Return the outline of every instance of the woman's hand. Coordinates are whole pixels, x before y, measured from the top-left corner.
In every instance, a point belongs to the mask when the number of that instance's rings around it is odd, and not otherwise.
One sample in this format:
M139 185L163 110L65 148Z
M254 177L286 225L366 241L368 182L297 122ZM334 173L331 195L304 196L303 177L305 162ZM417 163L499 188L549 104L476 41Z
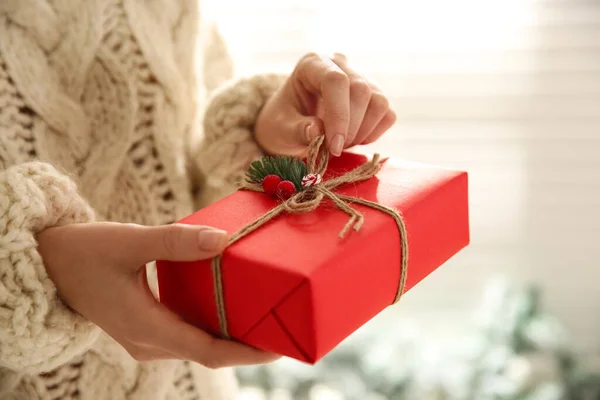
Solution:
M188 261L211 258L220 253L227 244L226 232L207 227L180 225L149 227L129 224L107 223L90 223L69 225L45 230L38 235L38 248L50 277L56 285L60 297L72 308L99 326L117 341L137 360L174 359L190 360L211 368L270 362L278 357L235 342L217 339L205 332L186 323L155 299L147 284L144 264L158 259L178 261Z
M271 154L300 156L304 155L311 140L324 131L328 148L333 155L338 156L344 149L360 144L367 144L376 140L395 123L396 115L389 105L389 101L377 86L367 80L350 67L345 56L337 54L331 58L323 57L311 53L301 59L284 85L269 99L258 118L255 130L255 139L266 152Z

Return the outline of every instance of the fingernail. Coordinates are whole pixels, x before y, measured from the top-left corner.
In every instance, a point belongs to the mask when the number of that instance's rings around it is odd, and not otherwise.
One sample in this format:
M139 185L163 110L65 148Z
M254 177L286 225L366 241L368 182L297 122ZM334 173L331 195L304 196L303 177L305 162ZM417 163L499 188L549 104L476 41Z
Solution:
M198 237L199 242L199 246L202 250L209 251L213 251L223 247L227 238L227 232L222 230L214 229L206 229L199 232Z
M307 142L310 142L312 139L311 131L312 125L313 124L308 124L305 128L305 137Z
M333 155L337 156L341 155L343 148L345 140L343 135L339 134L333 138L331 142L331 146L330 150Z

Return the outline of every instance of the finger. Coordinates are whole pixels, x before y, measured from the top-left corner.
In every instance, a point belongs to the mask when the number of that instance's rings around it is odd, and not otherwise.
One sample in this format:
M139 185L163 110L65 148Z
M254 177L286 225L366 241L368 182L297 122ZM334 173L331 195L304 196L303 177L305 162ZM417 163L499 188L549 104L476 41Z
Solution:
M132 344L134 349L155 349L172 355L172 358L194 361L211 368L215 368L227 366L248 365L270 362L280 357L239 343L227 341L215 338L206 332L189 324L154 298L148 286L146 275L142 268L135 277L133 289L127 292L126 303L132 305L127 329L128 335L127 341Z
M369 144L374 142L378 139L395 124L397 116L393 110L389 110L388 112L371 133L368 137L363 140L360 144Z
M227 244L228 237L227 232L210 227L180 224L167 225L154 227L134 226L130 227L124 240L128 244L132 262L138 265L157 260L182 261L193 261L211 258L221 253Z
M300 65L298 69L298 77L306 89L314 94L321 95L324 111L323 119L327 144L328 148L332 154L337 156L341 154L348 132L350 108L349 93L349 78L330 58L315 56L313 57L307 57Z
M305 116L300 116L296 119L291 118L288 123L292 124L291 130L293 129L297 138L297 143L302 144L299 148L299 152L306 152L307 148L306 146L310 144L312 140L323 133L324 129L323 121L319 117ZM296 156L301 156L304 154L296 154Z
M368 108L371 96L371 87L366 79L349 67L346 57L342 54L336 53L332 59L344 72L348 76L350 81L349 85L350 89L350 118L347 137L345 143L346 147L350 146L354 141L362 122Z
M354 144L361 143L369 137L389 111L389 101L381 92L377 91L372 93L367 111L363 120L360 128L354 140Z
M332 57L331 58L337 63L339 62L347 64L348 62L347 56L345 54L337 52L334 52Z
M122 344L123 348L129 353L129 355L137 361L142 362L157 360L177 359L177 355L164 351L164 350L155 348L151 346L141 345L137 345L125 343L126 344Z
M281 357L232 341L215 338L206 332L187 323L167 309L166 307L152 299L154 304L149 307L145 317L148 324L147 328L150 333L152 347L156 346L174 355L178 358L197 362L210 368L216 368L269 363Z

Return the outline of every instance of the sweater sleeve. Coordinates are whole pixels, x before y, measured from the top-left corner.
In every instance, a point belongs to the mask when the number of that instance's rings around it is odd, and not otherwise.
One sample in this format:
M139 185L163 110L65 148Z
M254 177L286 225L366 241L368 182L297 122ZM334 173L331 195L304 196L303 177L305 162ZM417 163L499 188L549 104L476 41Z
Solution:
M287 76L276 73L268 73L234 78L233 64L225 42L215 24L206 24L210 27L205 31L202 52L204 56L201 80L204 86L204 92L208 94L205 110L201 110L202 133L201 139L192 151L191 155L197 208L207 205L233 192L244 178L244 174L251 162L261 157L263 153L254 139L254 126L259 114L267 100L283 85Z
M204 136L194 157L197 169L197 173L201 180L198 196L199 206L209 204L233 192L244 179L244 175L251 162L261 157L263 153L254 139L254 126L260 111L267 100L275 91L284 79L280 76L275 74L266 74L253 76L231 81L215 91L205 112L204 121Z
M90 222L94 217L91 208L78 194L74 183L47 163L29 162L12 166L0 172L0 367L27 373L38 373L51 370L67 362L90 347L99 332L99 328L63 304L57 295L56 289L46 272L40 255L37 250L36 234L46 228L68 224Z

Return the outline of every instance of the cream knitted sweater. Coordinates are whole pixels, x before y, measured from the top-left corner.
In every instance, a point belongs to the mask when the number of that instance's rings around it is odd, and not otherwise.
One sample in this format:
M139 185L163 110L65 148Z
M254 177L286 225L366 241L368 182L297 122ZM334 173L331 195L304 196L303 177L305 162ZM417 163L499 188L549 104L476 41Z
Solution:
M231 370L209 370L192 363L175 361L138 363L100 329L68 309L59 299L36 249L35 234L48 227L95 220L108 220L153 225L170 223L231 192L247 165L261 153L252 139L252 127L261 106L282 81L281 76L267 75L229 81L232 69L221 39L207 22L198 23L200 15L195 0L0 0L0 400L50 399L117 400L123 399L216 400L235 398L236 383Z

